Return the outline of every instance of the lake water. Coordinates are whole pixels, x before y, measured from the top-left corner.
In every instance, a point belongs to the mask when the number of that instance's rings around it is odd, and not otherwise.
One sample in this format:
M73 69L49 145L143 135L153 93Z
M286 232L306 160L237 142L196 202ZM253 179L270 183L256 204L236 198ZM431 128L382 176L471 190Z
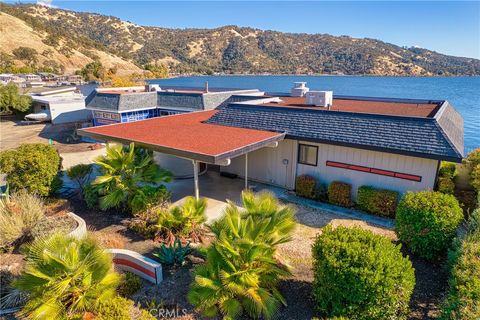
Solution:
M210 87L250 88L257 88L263 91L272 92L289 92L294 81L305 81L311 90L332 90L334 94L379 97L418 98L437 100L447 100L463 115L465 127L465 151L468 152L475 148L480 147L480 77L376 77L342 76L194 76L154 80L150 82L162 85L202 87L207 80Z

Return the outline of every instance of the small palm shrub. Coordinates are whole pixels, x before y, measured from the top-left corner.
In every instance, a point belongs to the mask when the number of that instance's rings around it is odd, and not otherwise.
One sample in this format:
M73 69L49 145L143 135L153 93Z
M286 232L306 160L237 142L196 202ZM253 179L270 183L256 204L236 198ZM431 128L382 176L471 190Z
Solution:
M162 205L154 207L142 212L137 213L129 224L129 228L137 232L146 238L153 239L164 242L168 246L172 245L177 237L183 240L188 239L198 243L202 229L202 225L206 220L205 212L207 207L207 199L201 199L198 200L193 197L187 197L182 205L178 206L173 206L167 209Z
M376 189L372 187L368 186L362 186L358 188L357 195L357 204L360 209L365 211L376 215L389 217L394 218L398 199L398 193L392 190Z
M175 238L178 237L184 239L188 238L195 242L199 241L200 228L206 220L205 212L207 207L207 200L203 198L198 200L193 197L187 197L182 206L174 206L166 210L159 210L157 213L157 232L156 236L162 239L168 244L172 244Z
M189 241L184 247L181 242L178 237L173 244L168 246L163 243L160 248L152 254L163 264L169 266L180 266L184 264L186 256L191 252L191 249Z
M43 202L39 197L29 194L25 190L20 191L0 200L0 224L1 228L0 237L0 251L9 251L25 242L33 239L34 237L36 227L41 221L45 219L45 210Z
M328 190L328 199L330 203L341 206L346 207L352 207L351 194L352 186L347 183L335 181L329 185Z
M119 275L114 272L111 255L105 251L90 237L80 239L60 234L55 234L47 238L43 238L35 241L25 249L26 259L26 265L24 273L12 285L28 295L28 301L23 307L21 311L22 316L33 319L68 319L81 318L85 313L94 311L99 304L109 300L116 295L116 288L119 282Z
M468 232L463 241L457 241L449 256L449 262L452 267L449 282L449 291L443 307L441 319L458 320L480 319L480 223L480 209L476 209L471 216L468 227Z
M43 196L47 196L57 189L60 182L58 179L58 172L61 166L61 159L55 148L49 145L36 143L37 144L24 144L16 149L4 151L0 153L0 172L6 173L9 186L12 190L26 189L29 192Z
M314 269L314 277L313 292L317 309L327 317L344 317L348 319L405 319L408 311L409 301L415 285L414 270L411 263L407 257L403 257L399 245L392 244L389 239L360 228L348 228L341 226L335 229L328 225L316 239L312 248Z
M463 212L457 200L454 196L440 193L438 192L424 191L415 193L409 192L404 196L397 207L395 225L396 232L400 240L414 253L426 259L432 259L437 257L446 251L450 245L456 233L457 228L463 219Z
M291 239L291 234L295 226L294 211L291 207L280 205L275 197L266 193L255 195L250 192L242 192L242 200L245 210L240 209L232 203L226 208L224 216L210 227L216 238L207 251L207 260L206 264L197 268L194 273L194 280L188 294L188 300L207 317L214 317L219 314L228 319L235 319L245 313L254 318L272 319L281 305L285 305L285 300L276 288L279 278L290 274L287 268L276 261L276 249L279 244L287 242Z
M114 208L128 209L133 213L141 211L158 202L160 197L166 196L166 190L165 186L160 184L171 180L171 172L161 169L154 161L151 152L143 149L136 149L132 142L129 147L125 148L120 145L108 145L106 149L106 155L98 158L94 162L99 166L101 174L92 183L94 190L99 194L99 207L103 210Z

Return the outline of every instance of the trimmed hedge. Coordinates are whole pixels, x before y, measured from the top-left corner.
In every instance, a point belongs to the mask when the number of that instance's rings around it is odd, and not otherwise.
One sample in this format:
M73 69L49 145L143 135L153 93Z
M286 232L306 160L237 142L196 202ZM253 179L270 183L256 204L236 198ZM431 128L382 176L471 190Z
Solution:
M439 171L439 176L442 177L448 177L451 179L453 179L457 174L457 168L455 163L449 162L442 162Z
M296 178L296 186L295 184L296 189L295 190L297 195L302 197L311 198L311 199L315 198L315 193L317 181L316 180L313 176L307 175L301 175Z
M8 150L0 153L0 170L7 175L7 181L11 190L16 190L25 189L29 192L43 196L46 196L55 191L59 186L58 172L61 166L61 159L55 148L50 145L37 143L35 144L24 144L13 150Z
M313 292L318 311L328 317L344 317L348 319L404 319L409 309L409 301L415 285L415 279L414 270L408 257L403 257L399 245L395 245L387 238L359 228L348 228L340 226L335 229L328 225L316 239L312 249L313 253L314 277Z
M360 209L365 211L376 215L389 217L394 218L398 200L398 192L390 190L382 189L377 189L370 186L361 186L357 192L357 204Z
M438 192L425 191L416 193L410 192L406 193L397 207L395 225L395 230L400 240L414 253L426 259L432 259L438 257L448 249L456 233L456 229L463 219L463 212L457 200L454 196L445 194Z
M463 320L476 319L480 319L480 208L477 208L471 216L469 223L467 237L462 241L457 241L456 245L450 254L450 263L452 267L449 282L450 289L443 307L442 319L458 319Z
M351 192L352 188L351 184L346 183L337 181L333 181L328 188L328 199L330 203L341 206L346 207L351 207L352 205L351 196Z
M470 176L470 183L474 189L478 192L480 192L480 163L473 168L471 173Z
M467 161L471 163L472 167L474 167L478 165L480 165L480 148L477 148L469 153L467 157Z
M437 191L442 193L447 194L453 195L455 191L455 184L451 178L447 176L443 176L445 177L439 177L437 183Z

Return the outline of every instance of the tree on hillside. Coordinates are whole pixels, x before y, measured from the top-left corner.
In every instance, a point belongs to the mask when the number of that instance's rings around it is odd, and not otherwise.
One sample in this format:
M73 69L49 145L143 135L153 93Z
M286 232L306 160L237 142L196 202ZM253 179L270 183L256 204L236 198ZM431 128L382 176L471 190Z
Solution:
M35 65L38 61L37 56L38 52L34 49L29 47L24 47L22 46L17 48L12 51L13 55L19 60L23 61L27 64L31 66Z
M7 83L9 84L4 85L0 85L0 112L4 113L5 112L10 112L16 110L22 112L28 111L32 104L32 99L30 96L24 95L19 94L18 86L11 82Z
M79 72L79 74L83 77L85 81L100 80L104 80L106 75L106 71L101 62L97 61L94 61L84 66Z
M6 53L2 52L0 52L0 73L9 73L12 71L12 67L14 67L13 57L10 55Z
M163 64L159 64L155 63L156 64L149 64L145 65L145 70L146 70L151 72L153 76L152 78L167 78L169 74L169 67Z

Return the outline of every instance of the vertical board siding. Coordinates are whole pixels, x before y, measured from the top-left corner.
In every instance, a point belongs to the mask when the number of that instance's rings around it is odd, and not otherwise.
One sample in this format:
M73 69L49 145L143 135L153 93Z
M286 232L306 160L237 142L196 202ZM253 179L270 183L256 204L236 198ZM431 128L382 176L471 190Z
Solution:
M248 153L248 178L251 180L262 182L290 189L294 188L295 173L297 161L296 156L296 151L297 145L295 140L284 140L279 142L278 147L273 148L267 147ZM241 177L244 177L244 165L245 157L241 156L236 158L231 159L232 161L230 165L225 167L221 167L221 172L227 172L236 174ZM284 158L288 160L288 164L286 167L283 163Z
M317 167L308 166L300 164L297 165L297 175L308 174L316 177L326 184L336 180L346 182L352 184L353 190L352 198L356 198L356 191L359 186L366 185L393 190L403 193L407 191L417 191L429 189L433 189L435 180L437 165L437 160L427 159L372 151L322 144L317 144L319 148L318 164ZM422 176L422 182L411 181L398 178L358 171L349 170L341 168L326 166L326 161L340 162L358 166L367 167L413 175Z

